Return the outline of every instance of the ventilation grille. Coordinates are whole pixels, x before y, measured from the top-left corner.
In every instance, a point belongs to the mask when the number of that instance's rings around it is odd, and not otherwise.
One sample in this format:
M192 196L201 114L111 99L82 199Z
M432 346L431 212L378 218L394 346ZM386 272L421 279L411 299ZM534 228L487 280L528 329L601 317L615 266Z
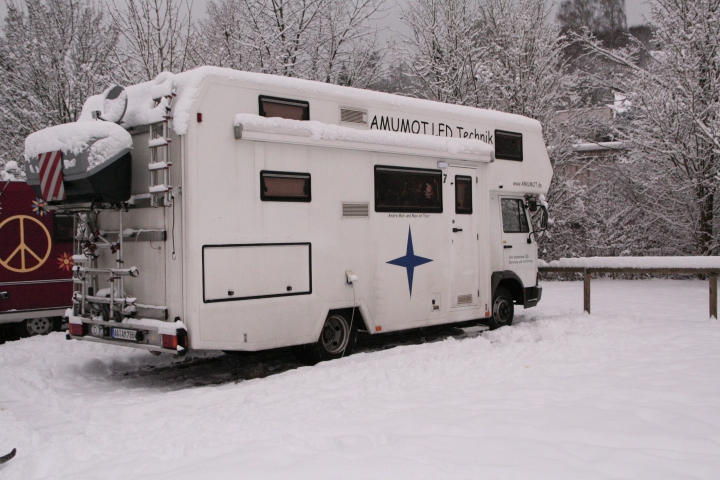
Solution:
M362 125L367 125L367 112L360 110L341 108L341 122Z
M343 211L343 217L353 217L357 218L362 217L368 217L369 207L369 203L342 203Z
M468 294L464 295L458 295L457 299L457 303L460 304L471 304L472 302L472 294Z

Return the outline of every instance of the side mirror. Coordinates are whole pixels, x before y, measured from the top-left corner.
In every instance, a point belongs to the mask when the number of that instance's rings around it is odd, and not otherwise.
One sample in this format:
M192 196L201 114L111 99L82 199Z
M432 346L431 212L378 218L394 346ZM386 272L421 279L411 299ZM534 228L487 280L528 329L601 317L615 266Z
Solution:
M540 225L543 230L547 229L548 223L548 217L549 217L547 209L545 206L541 206L542 211L541 216Z
M534 197L530 197L528 200L528 208L531 213L535 213L537 211L538 207L537 199Z

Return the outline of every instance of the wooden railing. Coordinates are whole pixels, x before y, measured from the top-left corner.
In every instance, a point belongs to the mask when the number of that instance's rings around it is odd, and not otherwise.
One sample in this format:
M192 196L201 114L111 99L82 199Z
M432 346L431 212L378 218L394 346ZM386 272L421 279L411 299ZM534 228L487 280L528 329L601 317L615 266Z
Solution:
M541 263L541 266L537 269L541 272L570 273L582 273L584 278L584 312L591 313L591 275L595 273L636 273L659 274L689 274L706 275L709 283L709 313L710 317L718 318L718 298L717 281L720 274L720 268L686 268L678 267L668 268L646 267L615 267L609 266L605 267L599 266L586 267L572 266L552 266ZM602 264L602 257L593 258L595 264Z

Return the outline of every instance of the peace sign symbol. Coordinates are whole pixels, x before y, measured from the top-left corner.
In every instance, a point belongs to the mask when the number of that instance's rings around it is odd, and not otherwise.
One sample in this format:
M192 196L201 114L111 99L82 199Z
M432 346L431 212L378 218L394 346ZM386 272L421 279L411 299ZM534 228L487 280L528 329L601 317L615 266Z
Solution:
M26 273L34 271L43 265L48 258L51 252L52 243L49 231L42 222L32 217L24 215L15 215L4 220L0 225L0 238L2 238L2 230L5 225L15 221L19 222L19 243L10 255L4 259L0 258L0 264L9 270L20 273ZM28 221L36 223L44 232L47 238L47 249L42 258L25 243L25 223ZM21 268L11 267L9 262L19 255ZM28 263L32 263L32 258L34 258L36 263L32 266L28 266Z

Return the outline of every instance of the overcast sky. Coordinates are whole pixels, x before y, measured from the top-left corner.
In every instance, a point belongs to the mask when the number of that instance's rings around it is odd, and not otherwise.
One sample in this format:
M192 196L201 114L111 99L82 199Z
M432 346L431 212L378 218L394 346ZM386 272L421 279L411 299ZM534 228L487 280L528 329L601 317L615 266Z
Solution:
M386 0L386 8L385 12L381 17L377 19L377 24L379 28L384 29L380 37L384 40L390 40L398 36L397 32L403 33L406 31L401 21L401 14L402 8L407 2L407 0ZM649 17L650 10L646 0L626 0L626 7L628 26L638 25L644 23L643 18ZM210 0L193 0L193 14L196 19L204 16L206 3ZM7 0L0 0L0 18L4 19L6 10ZM124 3L124 0L115 0L119 4ZM561 0L557 0L558 5Z

